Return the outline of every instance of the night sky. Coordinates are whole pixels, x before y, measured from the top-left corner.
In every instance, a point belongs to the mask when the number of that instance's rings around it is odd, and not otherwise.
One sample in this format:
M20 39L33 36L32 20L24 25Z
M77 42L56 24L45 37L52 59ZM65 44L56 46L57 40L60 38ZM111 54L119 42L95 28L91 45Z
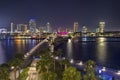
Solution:
M86 26L93 31L98 27L98 23L101 21L105 21L106 23L106 30L120 30L120 1L118 0L0 0L0 27L10 27L10 23L12 22L16 24L23 23L29 24L28 23L30 18L35 19L36 19L37 24L38 28L40 26L45 26L46 23L49 22L51 23L51 26L55 28L60 27L68 27L72 28L73 27L73 23L77 21L78 23L79 21L79 29L83 28L82 27L82 26Z

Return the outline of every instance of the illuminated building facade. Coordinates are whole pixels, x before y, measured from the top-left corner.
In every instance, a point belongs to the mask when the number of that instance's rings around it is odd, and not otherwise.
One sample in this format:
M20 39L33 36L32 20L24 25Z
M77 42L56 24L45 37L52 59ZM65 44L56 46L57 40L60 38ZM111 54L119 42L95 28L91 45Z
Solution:
M74 22L74 24L73 29L74 27L73 31L76 32L78 31L78 22Z
M87 31L88 33L88 30L86 26L83 26L82 31L82 37L84 37L88 36Z
M105 24L105 22L99 22L99 32L102 33L104 32Z
M46 25L47 29L47 32L50 33L51 33L51 27L49 21Z
M0 31L0 33L7 33L7 29L3 28L1 28Z
M18 24L17 27L17 31L20 32L25 33L23 32L27 31L27 25L25 24Z
M29 24L31 34L32 33L36 33L36 24L35 19L30 19Z
M82 31L82 33L87 33L88 30L86 26L83 26Z
M11 23L11 33L15 32L14 31L14 25L15 24Z
M63 31L61 27L59 27L58 30L58 32L62 32Z
M45 32L44 31L44 27L39 27L40 34L41 33Z
M63 29L60 27L59 26L57 33L58 36L67 36L68 34L69 33L64 30L66 29Z

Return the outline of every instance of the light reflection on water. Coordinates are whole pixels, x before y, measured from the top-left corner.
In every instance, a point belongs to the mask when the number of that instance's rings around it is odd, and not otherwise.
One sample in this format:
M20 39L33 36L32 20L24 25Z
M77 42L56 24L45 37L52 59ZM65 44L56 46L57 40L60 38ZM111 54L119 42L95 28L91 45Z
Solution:
M107 52L106 41L105 43L106 39L107 38L98 38L97 44L96 53L97 56L96 56L98 60L96 60L100 63L105 63L106 61L107 56Z
M80 41L73 41L70 43L67 42L58 47L61 49L62 49L65 55L65 57L67 57L78 61L82 61L84 62L90 59L96 61L97 65L103 66L107 66L105 67L116 69L120 69L120 64L119 66L120 62L120 42L118 42L120 39L118 39L117 40L118 41L113 41L111 40L115 40L111 38L107 38L101 37L102 38L97 38L97 41L88 42L90 41L83 42L79 40Z
M73 50L72 46L73 48L71 39L68 39L67 46L67 54L68 52L67 57L71 59L73 58L72 55L73 51L72 48Z
M5 53L1 43L0 41L0 63L4 63L6 60Z
M18 54L25 54L27 52L36 45L39 41L39 40L24 39L16 39L14 40L0 40L0 64L8 62L13 56L13 55Z

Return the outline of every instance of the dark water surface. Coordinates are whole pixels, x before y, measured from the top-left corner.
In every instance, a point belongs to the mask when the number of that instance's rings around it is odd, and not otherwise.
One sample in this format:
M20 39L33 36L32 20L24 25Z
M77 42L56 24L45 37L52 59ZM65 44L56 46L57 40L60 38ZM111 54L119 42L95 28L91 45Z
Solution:
M68 58L68 59L72 59L85 62L85 61L90 60L88 59L95 60L97 64L98 65L103 66L114 69L120 70L120 44L119 40L117 41L107 41L106 42L107 38L100 38L99 40L99 37L96 41L88 42L83 42L78 39L76 40L72 40L72 41L70 40L66 41L62 44L59 46L57 47L63 50L64 54L64 56ZM19 40L0 40L0 64L8 62L13 56L13 55L18 53L21 54L25 54L27 52L37 44L41 41L39 40L31 40L29 39L23 40L17 39Z
M95 41L85 42L78 40L80 39L76 40L73 41L69 40L66 43L65 41L63 45L62 43L59 47L60 48L63 50L64 54L68 59L72 59L85 62L86 61L90 59L96 61L97 65L102 66L104 66L108 68L119 70L120 68L120 43L117 39L117 41L113 40L112 42L112 39L107 40L107 38L99 38Z
M40 40L36 40L26 39L18 39L14 40L0 40L0 64L8 62L15 54L24 54L34 47L34 46L40 42Z

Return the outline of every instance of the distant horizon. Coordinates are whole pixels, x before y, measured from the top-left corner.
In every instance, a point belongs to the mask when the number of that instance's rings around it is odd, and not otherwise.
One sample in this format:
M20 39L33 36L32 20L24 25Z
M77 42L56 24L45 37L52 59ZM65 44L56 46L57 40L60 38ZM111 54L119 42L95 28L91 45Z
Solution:
M14 23L15 26L17 26L17 24L26 24L28 28L29 26L29 21L26 23L22 23L10 22L8 26L4 27L1 27L0 25L0 28L5 28L9 30L10 30L10 24L13 23ZM68 27L64 26L60 26L54 27L56 26L53 27L52 23L50 23L51 27L55 29L55 30L60 27L64 29L67 28L68 28L72 29L73 27L74 22L70 25L72 26L66 26ZM114 28L110 29L110 28L106 26L107 24L106 22L105 25L105 31L120 31L120 27L119 29L114 29L116 28L112 29ZM93 28L95 29L89 29L89 26L85 26L91 31L93 31L97 29L99 25L99 21L96 25L97 26ZM37 23L36 27L38 28L41 27L45 27L47 22L41 25L40 25L36 22L36 25ZM83 25L79 25L79 27L78 28L80 32L82 28L82 27L86 25L81 26ZM35 22L36 20L35 18ZM76 20L75 22L77 22ZM79 24L79 22L77 23ZM100 22L101 22L101 21L100 20Z

